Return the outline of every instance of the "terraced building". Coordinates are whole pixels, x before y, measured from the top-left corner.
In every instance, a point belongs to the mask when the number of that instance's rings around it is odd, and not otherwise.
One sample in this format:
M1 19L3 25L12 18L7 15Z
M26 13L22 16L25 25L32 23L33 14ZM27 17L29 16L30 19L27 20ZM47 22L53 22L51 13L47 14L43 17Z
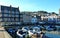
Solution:
M0 5L0 25L6 25L15 24L19 24L20 22L20 14L19 7L6 6Z

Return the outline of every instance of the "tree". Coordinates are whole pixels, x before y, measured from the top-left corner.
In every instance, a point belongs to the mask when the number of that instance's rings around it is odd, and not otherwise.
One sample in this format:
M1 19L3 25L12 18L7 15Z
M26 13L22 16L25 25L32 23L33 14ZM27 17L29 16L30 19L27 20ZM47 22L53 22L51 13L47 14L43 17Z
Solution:
M52 14L57 14L54 12L52 12Z
M49 13L46 11L37 11L40 13Z

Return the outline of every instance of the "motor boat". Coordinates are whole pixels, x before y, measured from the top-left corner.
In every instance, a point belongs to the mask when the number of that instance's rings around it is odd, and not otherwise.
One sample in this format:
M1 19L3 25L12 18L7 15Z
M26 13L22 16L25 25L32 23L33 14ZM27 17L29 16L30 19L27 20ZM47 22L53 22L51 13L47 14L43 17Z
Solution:
M29 36L30 38L33 34L37 34L38 33L39 34L41 32L39 27L32 27L29 31L28 29Z
M33 27L33 32L38 33L40 33L41 32L39 27Z
M49 31L55 31L56 29L56 27L54 26L46 26L46 30Z
M18 36L23 38L23 34L22 30L18 30L17 33Z
M26 32L27 31L30 29L27 27L22 27L22 30Z
M22 29L18 29L17 34L19 37L25 38L26 35L30 35L28 36L30 37L35 34L39 34L38 35L40 34L42 37L44 33L42 31L41 32L39 27L34 27L31 29L30 29L27 27L23 27Z
M33 29L28 31L30 37L34 36L35 35L36 35L41 38L42 37L46 34L40 30L40 27L35 26L37 27L33 27L31 28Z
M24 27L22 29L18 29L17 34L20 38L25 38L26 35L28 35L28 28Z

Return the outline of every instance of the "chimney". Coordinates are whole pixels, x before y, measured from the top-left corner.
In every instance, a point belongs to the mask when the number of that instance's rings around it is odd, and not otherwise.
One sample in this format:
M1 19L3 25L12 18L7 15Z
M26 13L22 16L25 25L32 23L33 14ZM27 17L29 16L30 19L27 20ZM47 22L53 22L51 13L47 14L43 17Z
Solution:
M11 4L10 7L12 7Z
M19 5L18 8L19 10Z

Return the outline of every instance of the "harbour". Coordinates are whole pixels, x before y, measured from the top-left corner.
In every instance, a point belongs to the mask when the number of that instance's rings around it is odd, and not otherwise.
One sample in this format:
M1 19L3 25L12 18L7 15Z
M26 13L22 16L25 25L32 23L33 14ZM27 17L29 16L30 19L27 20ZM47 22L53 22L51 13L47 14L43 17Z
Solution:
M37 35L36 35L38 33L40 34L40 32L43 32L44 35L43 38L57 38L57 37L60 38L60 30L59 30L60 29L60 26L56 26L56 29L55 30L53 28L50 28L48 26L43 27L43 26L39 26L39 25L38 26L30 26L30 27L29 26L24 26L21 28L18 27L18 28L15 27L15 28L12 28L11 27L7 31L13 38L20 38L19 34L17 34L18 30L23 31L25 30L27 32L29 31L30 28L30 31L32 31L32 36L30 38L33 38L33 36L36 36L36 37L34 37L34 38L37 38ZM47 27L50 29L46 29ZM27 38L27 37L24 37L24 38ZM35 33L33 34L34 31ZM40 29L39 31L38 29ZM36 32L34 30L36 30ZM29 33L27 35L29 35ZM36 33L36 32L38 32ZM33 29L34 28L34 29ZM12 32L11 31L12 31ZM29 38L29 37L28 37ZM40 37L39 38L40 38ZM41 37L42 38L42 37Z

